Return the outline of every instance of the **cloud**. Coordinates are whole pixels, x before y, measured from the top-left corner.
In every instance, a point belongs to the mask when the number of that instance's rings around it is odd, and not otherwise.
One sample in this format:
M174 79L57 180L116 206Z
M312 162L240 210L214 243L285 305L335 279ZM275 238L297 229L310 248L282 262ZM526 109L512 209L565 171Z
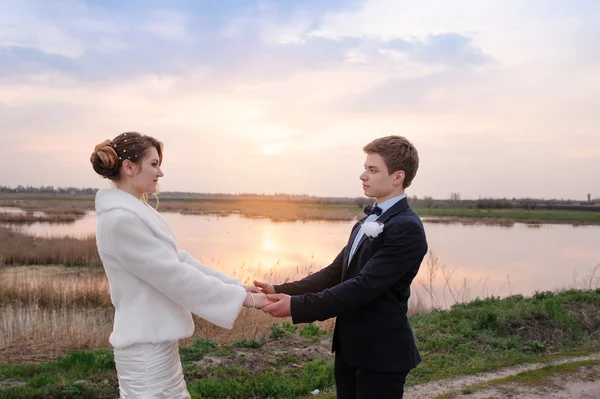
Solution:
M96 143L130 129L155 135L166 143L164 189L222 192L289 192L328 195L362 195L358 179L364 159L361 148L374 138L389 134L404 134L414 141L422 156L422 166L410 194L444 197L450 192L461 192L463 197L492 196L562 196L564 192L581 193L597 168L598 116L595 105L600 94L600 78L595 72L600 58L595 39L600 31L593 22L600 12L595 2L573 2L461 1L461 7L444 1L418 2L376 0L367 2L195 2L184 0L171 2L134 0L129 2L70 1L53 4L41 1L3 2L9 13L0 15L0 133L12 150L0 159L1 170L13 170L0 184L100 185L88 165L89 153ZM25 158L28 162L18 170L12 166Z

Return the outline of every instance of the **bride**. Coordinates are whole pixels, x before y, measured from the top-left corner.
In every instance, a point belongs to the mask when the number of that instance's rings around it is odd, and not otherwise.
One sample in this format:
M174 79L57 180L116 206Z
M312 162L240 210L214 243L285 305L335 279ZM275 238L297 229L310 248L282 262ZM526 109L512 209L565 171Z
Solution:
M190 398L183 376L177 340L192 336L194 328L191 312L218 326L231 329L242 307L260 308L271 302L254 287L244 286L236 280L199 262L177 246L175 235L163 217L147 203L147 195L156 193L159 178L163 176L161 169L163 144L154 138L129 131L97 145L90 160L96 173L115 182L116 188L101 190L96 194L97 232L97 247L109 282L111 299L115 308L114 325L109 341L113 347L121 399Z

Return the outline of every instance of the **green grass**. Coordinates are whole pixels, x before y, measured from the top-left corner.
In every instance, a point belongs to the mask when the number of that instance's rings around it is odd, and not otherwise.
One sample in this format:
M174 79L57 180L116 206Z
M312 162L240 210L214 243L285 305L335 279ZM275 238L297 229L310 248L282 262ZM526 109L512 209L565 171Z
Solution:
M565 223L600 224L600 212L568 210L541 210L511 209L477 209L445 207L431 208L415 206L413 208L418 215L422 217L432 216L437 217L481 219L498 219L508 221L512 221L538 223ZM333 205L311 204L299 204L298 206L302 208L318 208L336 210L345 209L359 216L362 216L362 207L355 205Z
M257 349L261 347L261 343L259 341L246 339L239 339L241 340L237 340L232 343L232 347L237 348L248 348Z
M275 370L252 376L247 368L237 367L231 367L226 370L220 370L197 381L187 384L192 398L243 398L247 397L282 398L301 398L314 389L322 389L334 385L333 365L331 361L317 360L306 364L299 370L284 374Z
M589 224L600 224L600 212L584 211L558 210L536 210L514 209L480 209L458 208L437 208L415 207L414 211L422 217L432 216L441 217L476 218L486 218L503 219L519 221L540 222L591 223Z
M587 354L600 350L597 333L600 329L600 289L586 291L540 292L528 298L518 295L502 299L496 298L479 299L466 304L458 304L448 310L416 315L410 318L423 362L408 375L407 386L455 376L471 374L532 362L548 362L568 356ZM334 383L332 361L328 358L304 359L303 353L291 350L318 344L315 340L324 337L323 330L309 323L300 327L285 323L272 325L270 341L238 340L229 345L218 346L211 340L197 339L193 345L180 348L185 377L193 398L241 398L248 397L293 398L310 397L310 392L316 389L326 392L317 397L332 398L331 390ZM0 387L8 381L20 381L26 385L0 389L0 398L112 398L117 396L117 383L111 351L100 350L92 352L72 352L54 362L37 365L0 365ZM211 362L199 364L206 355L220 356L224 363L210 367Z
M205 355L217 348L217 346L215 342L211 340L197 338L194 342L194 344L189 346L180 348L180 355L183 363L197 361L201 360Z
M509 383L515 383L531 385L543 385L547 383L549 379L559 374L563 375L568 374L575 374L581 372L581 369L585 367L596 366L600 365L600 360L587 360L585 361L576 362L559 365L549 365L539 369L520 373L514 376L494 380L486 384L487 386L498 385ZM593 380L599 378L594 371Z
M318 326L313 324L314 323L309 323L304 326L300 331L300 335L304 337L316 340L327 334L327 331L326 331L322 329Z
M106 350L99 350L92 352L78 351L69 353L53 362L37 365L0 365L0 380L25 381L25 385L6 388L0 390L0 398L12 399L57 398L114 398L117 387L117 382L114 370L114 363L112 351Z
M558 293L550 292L538 293L529 298L517 295L503 299L491 298L455 305L450 310L416 315L410 318L423 361L409 376L407 383L414 384L453 376L477 373L520 364L554 359L549 354L595 351L600 349L596 334L600 326L600 290L590 291L572 290Z
M517 208L513 209L475 209L454 207L449 206L427 208L422 206L416 206L412 208L421 216L485 219L500 219L508 221L519 221L537 223L549 223L600 224L600 212L594 211L560 210L561 209L541 210L537 209L531 210ZM41 194L27 194L29 195L17 196L11 195L5 196L0 195L0 199L11 200L20 199L26 201L45 201L88 202L93 205L93 196L74 196L62 195L58 196ZM172 205L183 204L212 204L216 205L226 203L230 204L256 201L239 198L220 199L208 198L184 198L161 197L159 202ZM329 204L307 203L294 203L299 210L306 209L312 209L329 210L332 216L342 211L346 211L357 216L363 215L361 206L354 204Z
M278 340L284 338L288 338L294 335L299 326L290 324L289 322L285 321L280 325L276 323L272 325L270 334L269 338L273 340Z

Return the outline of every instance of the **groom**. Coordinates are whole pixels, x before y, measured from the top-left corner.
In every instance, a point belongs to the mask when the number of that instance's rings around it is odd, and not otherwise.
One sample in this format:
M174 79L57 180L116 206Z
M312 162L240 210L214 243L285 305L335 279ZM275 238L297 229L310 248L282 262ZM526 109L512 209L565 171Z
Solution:
M407 316L407 304L410 293L410 285L417 273L427 249L425 233L420 219L409 206L404 191L411 183L417 172L419 161L416 149L404 136L388 136L374 140L363 148L366 154L365 170L360 177L365 195L376 199L376 205L365 209L367 216L353 227L348 243L329 266L299 281L277 285L255 282L275 302L266 306L262 310L276 317L291 316L294 324L337 317L333 339L337 399L402 398L406 376L421 361Z

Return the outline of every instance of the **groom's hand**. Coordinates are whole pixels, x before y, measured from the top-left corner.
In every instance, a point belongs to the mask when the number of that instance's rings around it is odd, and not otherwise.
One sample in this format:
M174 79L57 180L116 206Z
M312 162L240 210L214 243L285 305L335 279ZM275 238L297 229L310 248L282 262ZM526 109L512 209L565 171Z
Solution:
M247 293L248 292L257 293L261 293L262 291L257 287L253 285L243 285L243 286Z
M287 317L291 316L291 296L284 294L271 294L267 296L270 301L276 301L272 303L267 305L261 309L263 312L271 314L271 316L276 317Z
M262 282L256 281L254 281L254 285L260 289L263 292L267 294L274 294L276 293L274 288L273 285Z

